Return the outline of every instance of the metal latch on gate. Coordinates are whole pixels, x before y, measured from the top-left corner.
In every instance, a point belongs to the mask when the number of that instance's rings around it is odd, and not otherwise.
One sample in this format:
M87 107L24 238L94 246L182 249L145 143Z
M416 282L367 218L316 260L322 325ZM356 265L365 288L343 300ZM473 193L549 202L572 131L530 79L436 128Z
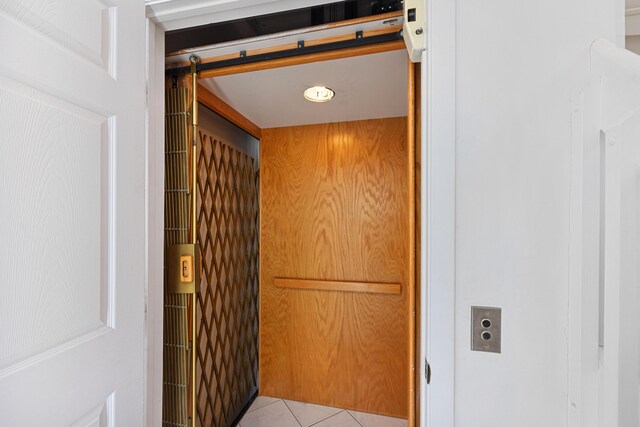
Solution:
M429 384L430 384L431 376L431 368L426 358L425 357L424 363L425 361L425 375L426 383Z
M165 263L167 291L170 293L182 293L191 294L199 291L200 285L200 252L198 247L194 244L179 244L167 246L165 253Z

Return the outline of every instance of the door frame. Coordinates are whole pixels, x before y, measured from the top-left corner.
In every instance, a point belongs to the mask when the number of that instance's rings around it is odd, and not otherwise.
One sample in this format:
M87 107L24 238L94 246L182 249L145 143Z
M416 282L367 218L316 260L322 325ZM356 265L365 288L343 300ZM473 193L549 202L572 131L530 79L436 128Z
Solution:
M420 109L421 201L420 229L421 237L419 307L417 331L420 348L416 369L420 380L419 419L415 425L438 427L454 426L455 249L455 3L448 0L427 0L427 49L422 55L420 104L427 107ZM162 372L163 290L156 283L162 283L163 272L164 158L162 147L164 143L164 34L167 29L185 28L205 23L244 18L261 14L325 4L327 0L230 0L221 4L203 0L152 0L147 2L147 126L145 150L146 164L146 231L147 258L145 287L147 302L145 333L146 358L145 363L145 424L149 426L161 425L162 412ZM427 385L426 379L427 359L431 369L431 382Z
M144 389L145 400L144 405L145 426L162 426L163 352L163 336L164 288L157 285L164 280L164 124L164 94L165 90L164 61L165 31L150 19L146 18L146 86L147 92L145 146L145 240L146 249L145 284L146 311L144 331L145 347L144 376L145 380Z
M422 370L428 361L431 368L431 382L427 384L425 371L420 377L420 425L427 427L454 427L455 420L455 274L456 166L456 2L449 0L425 0L427 7L427 49L422 53L421 122L421 205L427 207L421 211L420 298L420 337Z

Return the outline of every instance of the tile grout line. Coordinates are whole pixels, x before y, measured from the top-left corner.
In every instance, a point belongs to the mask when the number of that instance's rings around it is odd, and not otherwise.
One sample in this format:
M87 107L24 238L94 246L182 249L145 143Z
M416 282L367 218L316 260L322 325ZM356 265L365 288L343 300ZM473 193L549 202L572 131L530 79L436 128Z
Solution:
M302 424L298 419L295 414L287 404L285 399L282 399L283 402L287 408L294 417L294 418L298 423L301 427L302 427Z
M314 423L309 426L310 427L314 426L322 422L340 414L345 411L347 410L343 409L338 412L329 416ZM335 409L340 409L338 408L337 408Z
M245 416L250 413L260 410L266 407L276 403L280 400L285 401L282 399L277 399L277 400L260 407L252 410L247 411L245 414ZM244 416L243 417L244 419Z
M363 424L360 423L353 415L349 410L346 410L347 413L351 416L354 421L356 421L357 424L363 427L364 427Z
M249 414L255 412L272 405L278 402L278 401L282 401L287 409L293 416L296 421L300 427L305 427L302 423L297 417L293 410L290 408L285 399L279 398L274 398L275 400L259 408L249 411L245 414L245 418ZM340 414L343 412L347 412L350 417L361 427L366 427L349 411L351 410L332 407L326 407L339 410L339 411L307 426L308 427L312 427ZM241 427L241 419L237 427Z

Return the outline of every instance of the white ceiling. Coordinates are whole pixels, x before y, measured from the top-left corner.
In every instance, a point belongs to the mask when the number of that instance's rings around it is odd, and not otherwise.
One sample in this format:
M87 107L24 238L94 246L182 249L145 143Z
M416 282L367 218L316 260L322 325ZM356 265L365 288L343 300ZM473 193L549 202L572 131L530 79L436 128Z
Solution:
M382 53L253 72L203 79L201 83L261 128L266 128L402 116L407 116L407 52L403 49ZM332 88L336 93L335 98L328 103L315 103L307 101L303 96L304 89L316 85L322 85Z

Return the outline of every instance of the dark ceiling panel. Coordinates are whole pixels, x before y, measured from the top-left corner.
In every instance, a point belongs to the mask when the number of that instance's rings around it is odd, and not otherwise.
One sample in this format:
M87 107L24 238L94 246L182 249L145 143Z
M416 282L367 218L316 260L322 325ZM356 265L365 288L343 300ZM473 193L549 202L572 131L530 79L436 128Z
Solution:
M324 5L236 20L171 31L166 33L165 47L167 52L175 52L179 50L210 45L304 28L384 13L402 9L403 0L349 0Z

